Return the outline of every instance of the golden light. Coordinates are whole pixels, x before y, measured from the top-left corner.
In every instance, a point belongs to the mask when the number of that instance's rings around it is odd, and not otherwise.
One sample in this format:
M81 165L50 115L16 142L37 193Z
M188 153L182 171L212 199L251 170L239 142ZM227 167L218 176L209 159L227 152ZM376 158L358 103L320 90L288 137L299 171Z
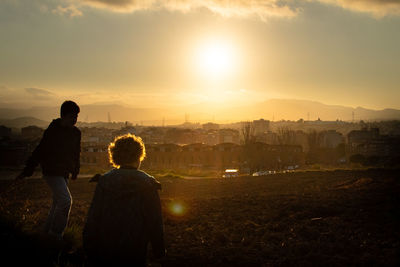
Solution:
M171 202L169 206L169 208L170 212L174 215L179 216L183 215L185 211L185 208L182 203L178 202Z
M196 55L196 62L198 69L201 74L207 78L223 78L233 72L236 66L236 58L234 46L230 43L226 41L217 41L209 41L199 46Z

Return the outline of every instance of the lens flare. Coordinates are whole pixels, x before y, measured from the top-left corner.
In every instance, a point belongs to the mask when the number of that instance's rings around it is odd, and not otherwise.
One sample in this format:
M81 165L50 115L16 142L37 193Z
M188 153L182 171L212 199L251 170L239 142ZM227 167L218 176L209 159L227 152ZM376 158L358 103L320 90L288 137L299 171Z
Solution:
M185 208L182 203L176 202L172 202L170 205L169 209L172 214L178 216L182 216L184 214L185 210Z

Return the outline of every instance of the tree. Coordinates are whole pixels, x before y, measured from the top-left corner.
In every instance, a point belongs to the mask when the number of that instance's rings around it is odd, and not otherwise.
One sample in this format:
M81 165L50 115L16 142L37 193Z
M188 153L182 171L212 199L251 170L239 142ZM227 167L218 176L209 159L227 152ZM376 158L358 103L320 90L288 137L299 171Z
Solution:
M243 144L246 145L256 142L255 141L254 127L252 123L248 121L242 123L241 132L240 130L243 140Z
M307 139L309 147L309 150L306 156L306 160L308 164L313 164L319 162L320 159L318 155L320 149L319 134L316 130L312 129L314 130L309 131L307 135Z
M255 140L256 140L254 132L254 127L252 123L248 121L242 123L241 132L240 130L243 140L243 151L244 159L242 163L245 168L248 168L251 173L252 173L255 168L256 163L255 154Z
M311 130L307 135L307 138L310 152L311 151L315 151L319 146L319 133L315 130Z
M295 131L292 130L288 127L280 127L278 128L277 137L279 145L295 145L296 143L296 136Z

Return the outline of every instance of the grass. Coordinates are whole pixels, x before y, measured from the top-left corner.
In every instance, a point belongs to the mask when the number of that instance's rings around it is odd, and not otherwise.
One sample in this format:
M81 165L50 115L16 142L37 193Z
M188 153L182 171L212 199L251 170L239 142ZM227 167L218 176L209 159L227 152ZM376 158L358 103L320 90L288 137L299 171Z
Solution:
M398 170L365 170L308 171L273 175L262 177L243 177L223 179L206 179L196 180L172 179L167 175L158 177L163 187L160 194L162 202L165 228L165 237L168 255L162 262L163 266L308 266L316 265L343 266L365 265L396 266L400 265L400 234L398 226L400 219L400 186ZM6 233L16 234L15 240L21 240L19 250L25 253L35 239L29 237L40 231L40 226L44 223L50 203L51 195L42 179L28 179L12 186L7 180L0 183L0 217L9 222L2 229L2 236ZM81 234L87 212L95 186L86 179L79 179L69 184L74 200L69 225L64 236L74 247L74 253L59 255L56 261L50 261L51 257L39 249L32 257L32 262L46 259L55 266L82 266L84 257L81 247ZM170 208L172 203L178 203L184 207L183 215L174 214ZM149 255L151 267L158 265Z

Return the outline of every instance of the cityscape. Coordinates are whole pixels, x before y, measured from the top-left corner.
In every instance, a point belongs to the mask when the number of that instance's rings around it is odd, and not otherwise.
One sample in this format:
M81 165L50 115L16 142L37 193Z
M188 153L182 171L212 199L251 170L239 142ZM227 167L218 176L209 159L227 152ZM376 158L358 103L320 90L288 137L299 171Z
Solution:
M82 123L80 127L82 133L81 150L81 165L83 169L92 167L100 169L106 169L111 167L108 158L108 144L117 136L129 133L141 137L146 145L146 158L141 167L146 170L197 170L222 172L227 169L238 169L241 174L248 174L268 170L281 171L291 169L309 169L316 168L320 165L343 168L355 165L376 167L391 166L398 164L400 146L400 122L394 121L368 123L362 122L323 121L306 121L302 120L273 122L268 120L260 119L258 120L221 125L209 122L204 124L187 122L176 126L147 126L133 125L129 122L121 123L102 123L103 127L96 126L91 128L89 123ZM45 129L32 125L20 129L20 134L13 133L10 128L1 125L1 162L3 166L21 166L40 140Z

